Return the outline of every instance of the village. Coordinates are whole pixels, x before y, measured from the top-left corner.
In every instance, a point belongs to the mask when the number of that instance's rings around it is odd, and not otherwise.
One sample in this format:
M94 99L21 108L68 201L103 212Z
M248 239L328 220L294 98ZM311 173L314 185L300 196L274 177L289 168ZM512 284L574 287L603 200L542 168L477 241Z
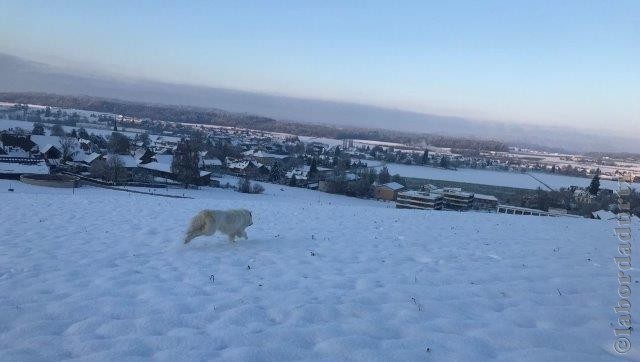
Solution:
M260 193L262 188L258 182L266 182L394 203L396 208L490 212L521 215L588 217L599 218L617 210L613 190L599 186L599 180L614 177L618 169L605 174L598 168L583 168L579 171L598 180L597 185L532 191L510 190L508 198L501 187L476 189L474 184L445 184L426 179L407 177L389 172L387 164L416 165L444 170L473 169L514 172L539 171L556 172L562 168L554 163L527 162L528 158L504 152L479 152L472 154L436 147L419 147L386 142L346 139L340 140L308 137L240 128L163 122L111 114L37 106L4 105L0 110L6 124L0 132L0 178L29 181L29 175L65 175L72 186L83 184L112 187L125 186L151 189L206 186L234 188L241 192ZM240 181L230 183L229 175Z

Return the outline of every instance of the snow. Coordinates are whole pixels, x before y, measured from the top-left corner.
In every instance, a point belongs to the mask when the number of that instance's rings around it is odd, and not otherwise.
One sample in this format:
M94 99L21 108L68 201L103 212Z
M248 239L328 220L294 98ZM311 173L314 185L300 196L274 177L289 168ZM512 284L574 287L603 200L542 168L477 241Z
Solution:
M44 162L40 162L36 164L26 164L16 163L2 162L2 157L0 157L0 174L23 174L27 173L38 174L49 174L49 169Z
M216 360L502 360L614 360L613 341L614 306L617 301L617 269L611 258L617 255L617 243L612 231L615 224L595 220L395 209L391 204L269 184L262 195L241 194L230 190L205 188L198 190L168 189L157 193L184 194L194 199L177 199L85 187L72 190L39 187L12 182L15 192L7 192L9 182L0 180L0 220L5 220L0 237L0 360ZM189 218L202 208L239 208L251 208L255 224L248 229L249 238L230 245L223 236L197 238L185 247L180 241ZM628 358L640 359L639 349L632 349Z
M406 165L394 163L387 163L386 166L390 174L398 174L404 177L420 178L427 179L459 182L528 189L546 188L544 185L528 174L524 173L461 168L457 170L450 170L438 168L412 165ZM532 173L532 175L556 190L562 187L576 186L585 187L589 186L591 179L577 177L540 173ZM614 190L618 189L617 181L601 180L601 187ZM630 185L636 189L640 189L640 184L634 183ZM369 163L370 161L362 161Z

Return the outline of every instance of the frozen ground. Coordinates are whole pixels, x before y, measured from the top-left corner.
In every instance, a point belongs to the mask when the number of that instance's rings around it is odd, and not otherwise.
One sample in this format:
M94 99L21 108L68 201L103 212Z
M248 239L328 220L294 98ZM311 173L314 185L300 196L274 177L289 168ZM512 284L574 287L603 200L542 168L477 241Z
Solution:
M612 346L617 292L616 265L617 245L612 222L473 213L433 212L394 209L390 203L374 202L267 184L265 195L242 195L229 190L168 191L188 194L196 199L172 199L86 187L75 190L50 189L13 183L14 192L8 192L8 182L0 181L0 360L15 361L75 359L112 361L148 359L165 360L396 360L400 361L449 360L465 361L562 360L603 361L616 359ZM253 210L254 225L248 229L249 239L230 244L221 236L197 239L187 246L180 243L187 220L201 208L247 207ZM640 359L640 340L634 337L630 358Z

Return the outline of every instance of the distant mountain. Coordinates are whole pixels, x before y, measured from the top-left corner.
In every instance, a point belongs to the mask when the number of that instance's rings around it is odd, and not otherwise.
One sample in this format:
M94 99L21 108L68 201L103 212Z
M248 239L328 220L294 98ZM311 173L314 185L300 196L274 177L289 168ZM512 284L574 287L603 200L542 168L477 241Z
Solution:
M145 80L134 80L104 75L89 74L73 71L0 53L0 91L17 92L31 91L113 98L142 102L207 107L252 114L288 121L320 123L342 126L365 127L458 136L495 139L515 144L535 144L547 147L579 151L619 151L640 152L640 145L636 140L557 127L549 127L477 121L463 118L419 113L352 103L306 99L227 89L167 83Z

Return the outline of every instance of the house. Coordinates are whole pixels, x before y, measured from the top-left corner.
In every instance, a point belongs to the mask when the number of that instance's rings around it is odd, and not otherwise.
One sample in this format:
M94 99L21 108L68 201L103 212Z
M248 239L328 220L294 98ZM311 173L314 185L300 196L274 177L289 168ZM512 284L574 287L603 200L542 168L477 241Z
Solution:
M360 179L358 175L350 172L344 173L346 174L328 177L318 182L318 190L323 192L334 193L338 193L347 189L351 184Z
M154 161L155 152L151 151L149 148L145 147L140 147L142 148L138 148L134 153L133 156L138 162L142 164L146 164Z
M441 210L443 206L443 199L442 195L436 194L431 194L427 192L411 190L406 191L401 191L397 193L396 202L396 208L407 209L439 210Z
M178 176L171 171L171 164L169 163L150 162L145 164L139 164L138 168L148 171L154 178L157 177L171 180L178 181ZM201 186L211 185L210 177L212 172L200 170L199 173L199 177L197 181L196 180L196 185Z
M396 182L392 182L384 184L373 186L373 192L374 198L379 199L390 201L396 200L396 195L397 197L398 192L402 191L406 188L403 185Z
M250 149L250 150L243 152L243 154L246 158L251 159L263 164L271 165L278 161L282 163L285 159L292 158L288 155L282 155L269 153L259 150Z
M490 195L478 194L474 194L472 209L477 210L496 211L498 204L498 199L494 196Z
M225 161L226 166L230 173L240 176L251 177L255 178L258 172L258 169L263 165L251 160L240 160L234 159L227 157Z
M56 160L61 158L62 156L62 151L57 148L58 147L51 145L53 144L47 144L47 145L40 149L40 153L41 153L45 160Z
M200 167L209 169L215 171L219 171L222 167L222 162L220 159L213 157L209 158L202 158L200 163Z

